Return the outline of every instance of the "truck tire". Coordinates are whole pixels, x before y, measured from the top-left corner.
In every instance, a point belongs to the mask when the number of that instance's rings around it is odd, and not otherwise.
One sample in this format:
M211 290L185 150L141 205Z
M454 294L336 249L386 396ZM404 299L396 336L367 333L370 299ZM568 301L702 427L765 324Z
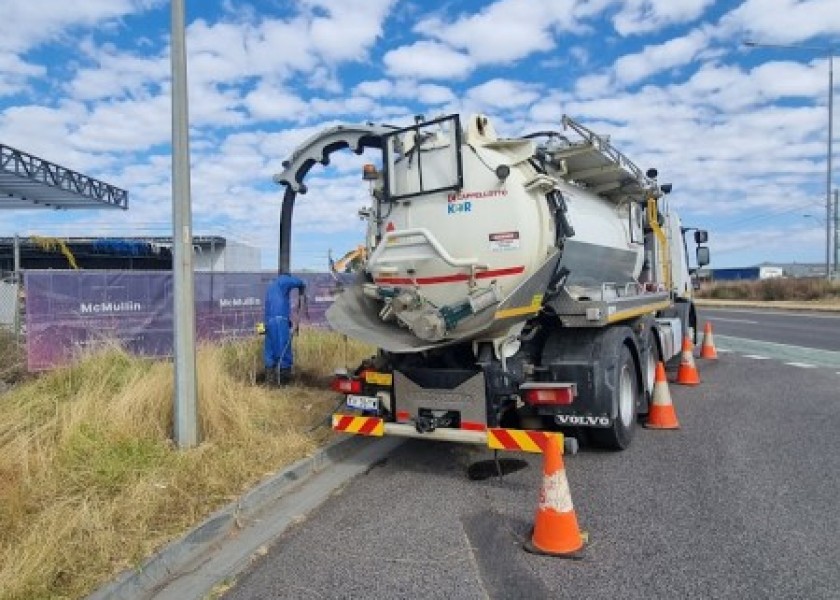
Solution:
M608 388L616 417L609 428L591 430L592 440L599 447L612 450L623 450L630 446L636 427L637 413L637 407L639 395L638 383L640 379L638 375L638 367L629 349L622 341L616 365L612 372L611 388Z

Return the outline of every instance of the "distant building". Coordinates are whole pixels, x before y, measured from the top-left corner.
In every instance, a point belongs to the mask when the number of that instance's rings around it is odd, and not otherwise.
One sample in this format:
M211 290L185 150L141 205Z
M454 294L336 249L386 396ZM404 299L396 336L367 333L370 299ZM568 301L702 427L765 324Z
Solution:
M721 268L713 269L703 269L698 275L700 279L711 281L746 281L788 277L792 278L815 277L825 277L825 264L793 263L763 263L759 265L748 267Z
M811 277L824 278L826 275L826 268L824 263L788 263L780 265L782 268L786 277L798 278L807 277Z

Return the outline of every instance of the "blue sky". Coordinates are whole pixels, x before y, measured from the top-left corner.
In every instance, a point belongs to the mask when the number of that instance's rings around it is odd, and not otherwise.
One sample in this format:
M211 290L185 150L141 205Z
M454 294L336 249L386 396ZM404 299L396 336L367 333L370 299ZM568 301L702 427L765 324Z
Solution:
M822 262L825 254L825 185L827 122L827 52L793 49L744 48L744 38L771 44L840 45L840 5L837 0L522 0L426 2L398 0L186 1L194 233L220 235L261 247L264 268L275 267L281 190L270 181L295 145L324 126L371 121L403 125L414 116L483 112L494 118L500 134L512 136L557 126L565 113L610 138L641 167L657 166L662 181L674 182L673 202L688 224L710 229L713 266L741 266L766 261ZM67 236L171 235L168 0L0 0L0 142L129 189L130 211L81 212L4 211L0 223L0 237L16 233ZM310 192L299 200L294 223L293 268L325 268L328 249L339 255L360 242L363 230L355 212L367 203L367 191L359 172L364 159L348 153L310 175Z

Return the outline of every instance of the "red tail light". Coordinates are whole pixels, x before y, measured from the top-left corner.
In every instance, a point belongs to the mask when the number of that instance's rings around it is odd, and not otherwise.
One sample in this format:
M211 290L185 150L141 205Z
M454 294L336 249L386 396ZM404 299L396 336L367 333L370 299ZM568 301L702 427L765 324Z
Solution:
M362 384L361 380L340 376L336 376L331 383L331 389L334 391L347 394L359 394L362 390Z
M524 400L527 404L536 405L567 405L572 404L576 395L576 390L573 384L546 384L552 387L529 387L524 390ZM538 384L529 384L532 385L540 385Z

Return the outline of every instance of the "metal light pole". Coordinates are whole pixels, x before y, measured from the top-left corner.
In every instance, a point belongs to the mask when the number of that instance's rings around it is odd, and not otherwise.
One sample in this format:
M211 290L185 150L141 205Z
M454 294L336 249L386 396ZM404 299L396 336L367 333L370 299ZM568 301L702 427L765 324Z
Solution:
M828 128L827 163L826 188L826 273L827 279L832 280L832 275L829 260L831 241L831 222L832 208L831 204L832 186L832 152L833 128L833 48L828 47L829 72L828 105L828 115L829 119ZM834 266L836 271L837 262L835 257ZM835 256L837 251L835 246Z
M840 279L840 190L834 189L834 196L834 260L833 264L834 268L834 277Z
M818 46L783 44L768 44L751 41L743 41L744 45L750 47L808 50L820 52L827 55L829 65L828 82L828 119L826 185L826 235L825 258L825 270L827 280L832 278L830 256L831 245L832 199L832 154L833 132L833 68L834 46Z
M172 144L173 160L172 166L173 222L174 337L175 388L174 407L174 440L180 448L189 448L198 444L196 386L194 286L192 257L191 208L187 84L186 62L184 0L172 0L171 7L172 132Z

